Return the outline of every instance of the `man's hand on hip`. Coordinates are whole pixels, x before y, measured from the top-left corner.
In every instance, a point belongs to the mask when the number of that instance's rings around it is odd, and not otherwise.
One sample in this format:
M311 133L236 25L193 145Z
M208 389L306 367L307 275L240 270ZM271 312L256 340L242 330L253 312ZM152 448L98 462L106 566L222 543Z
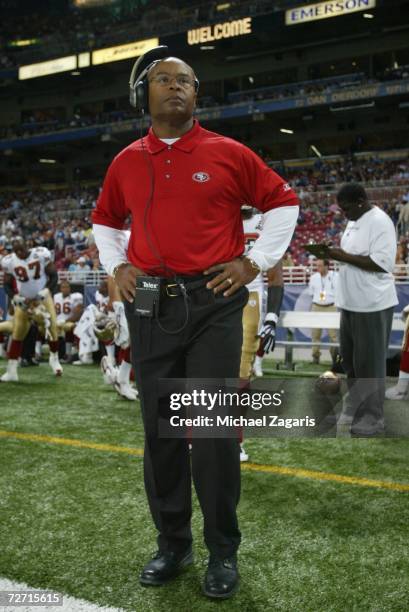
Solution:
M220 273L207 283L206 287L213 290L215 294L223 291L223 295L227 297L232 295L241 287L252 281L260 272L254 268L249 260L244 257L242 258L237 258L229 262L215 265L204 271L204 274L210 274L216 272Z
M135 267L131 263L121 265L116 272L114 280L118 287L121 294L122 298L128 300L126 301L132 302L134 298L136 290L136 278L139 276L144 276L145 274L143 271Z

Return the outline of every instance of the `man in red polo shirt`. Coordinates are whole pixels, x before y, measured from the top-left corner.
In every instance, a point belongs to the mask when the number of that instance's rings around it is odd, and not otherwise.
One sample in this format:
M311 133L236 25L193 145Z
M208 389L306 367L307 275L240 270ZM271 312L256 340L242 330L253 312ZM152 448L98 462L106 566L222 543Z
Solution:
M140 582L144 585L160 585L175 577L183 567L192 562L191 507L191 477L194 482L204 518L204 539L210 554L204 585L204 593L211 598L229 598L238 587L237 552L241 538L236 513L240 492L239 440L230 438L193 438L191 458L187 439L161 438L158 434L159 378L215 379L238 378L242 343L242 312L249 294L245 287L260 271L274 267L288 247L298 217L298 200L291 187L250 150L240 143L204 129L193 119L198 83L191 67L179 59L168 57L144 67L152 125L147 136L137 140L118 154L109 167L93 217L95 238L104 268L114 277L125 301L132 344L132 355L140 398L145 430L145 486L152 516L158 531L158 552L142 571ZM242 257L244 245L240 206L247 202L264 213L264 226L260 236L246 257ZM135 296L138 277L162 277L159 312L135 310L142 291ZM123 223L131 215L131 235L128 247ZM147 290L156 284L147 282Z

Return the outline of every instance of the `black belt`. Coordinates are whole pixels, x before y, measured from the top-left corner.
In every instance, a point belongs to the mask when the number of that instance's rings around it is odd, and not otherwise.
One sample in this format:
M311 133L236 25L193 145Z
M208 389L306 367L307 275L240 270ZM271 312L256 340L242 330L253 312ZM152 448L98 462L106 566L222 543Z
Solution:
M162 295L166 297L181 297L184 293L182 286L188 294L196 290L204 287L211 279L215 277L215 274L210 274L207 276L203 275L197 276L179 276L174 280L169 279L169 283L165 278L161 287ZM180 282L176 282L177 279Z
M314 303L312 304L317 305L321 307L329 307L334 306L334 303L326 304L322 304Z

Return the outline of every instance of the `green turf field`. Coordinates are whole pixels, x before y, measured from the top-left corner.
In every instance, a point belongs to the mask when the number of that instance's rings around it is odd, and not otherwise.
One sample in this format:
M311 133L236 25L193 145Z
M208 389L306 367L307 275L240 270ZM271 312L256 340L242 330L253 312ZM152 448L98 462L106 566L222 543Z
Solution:
M243 470L242 498L239 509L243 540L240 553L241 589L233 600L213 603L201 596L200 586L206 563L206 552L201 539L201 514L195 501L194 523L196 564L170 585L151 590L139 586L137 574L155 548L155 536L144 495L141 457L131 449L142 449L143 437L138 403L127 402L103 385L98 368L91 366L80 368L65 366L63 379L54 379L45 363L38 368L20 369L21 383L0 385L1 420L0 425L0 576L68 594L103 605L110 605L132 611L210 611L216 608L249 612L266 610L292 612L406 611L409 607L409 487L401 491L386 487L388 482L409 485L409 440L397 439L248 439L246 446L252 464ZM16 438L6 431L33 434L33 438ZM35 435L55 437L66 443L36 439ZM355 478L355 484L335 479L335 475ZM77 447L72 440L82 441L91 447ZM279 472L285 467L292 468L287 475ZM321 479L319 473L325 472L328 479Z

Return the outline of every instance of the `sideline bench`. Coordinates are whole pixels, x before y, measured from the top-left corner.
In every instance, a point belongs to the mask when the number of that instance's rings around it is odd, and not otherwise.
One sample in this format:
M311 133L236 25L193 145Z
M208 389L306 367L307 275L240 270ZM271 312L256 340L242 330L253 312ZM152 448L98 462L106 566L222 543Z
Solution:
M294 335L295 329L301 329L305 328L312 329L334 329L339 330L340 326L340 312L323 312L301 311L282 311L278 323L278 327L287 329L287 340L277 340L276 346L281 346L285 348L285 360L282 369L294 369L293 354L293 349L297 347L306 348L312 347L318 345L324 348L329 348L340 345L336 343L326 342L315 343L311 341L294 341ZM399 314L395 314L392 325L392 331L404 331L405 325ZM401 345L390 345L389 348L399 350Z

